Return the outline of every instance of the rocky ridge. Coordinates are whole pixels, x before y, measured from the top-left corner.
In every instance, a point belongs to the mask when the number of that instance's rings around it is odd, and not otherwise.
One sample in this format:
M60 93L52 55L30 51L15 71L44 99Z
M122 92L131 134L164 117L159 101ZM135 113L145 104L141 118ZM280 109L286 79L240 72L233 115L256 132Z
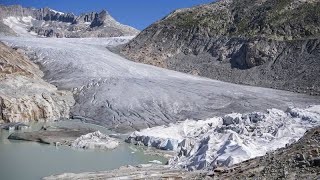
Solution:
M138 30L129 26L121 24L114 19L108 12L104 10L99 13L96 12L84 13L78 16L71 13L65 13L56 11L49 8L36 9L32 8L24 8L19 5L7 6L0 5L0 33L6 35L30 36L53 37L65 37L69 38L90 37L105 37L128 36L133 36L139 33Z
M4 123L15 122L47 121L59 120L61 118L68 118L69 116L70 107L75 103L71 92L59 90L54 86L41 79L44 75L37 65L33 63L25 56L21 50L15 50L8 47L4 44L0 42L0 122Z
M120 53L132 60L174 70L207 77L224 81L249 85L267 87L297 92L308 93L319 96L320 90L319 72L320 34L320 0L307 1L303 0L221 0L216 2L190 8L177 10L144 30L140 34L121 49Z

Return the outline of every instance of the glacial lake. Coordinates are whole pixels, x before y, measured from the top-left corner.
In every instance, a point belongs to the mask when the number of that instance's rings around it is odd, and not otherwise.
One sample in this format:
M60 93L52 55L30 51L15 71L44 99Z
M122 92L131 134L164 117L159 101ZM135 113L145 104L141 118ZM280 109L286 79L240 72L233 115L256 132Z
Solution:
M29 142L12 140L8 140L7 137L14 131L0 130L0 179L7 180L36 180L46 176L63 173L75 173L95 171L102 171L115 169L125 165L135 165L149 163L154 160L161 161L164 165L167 160L166 158L159 156L145 154L142 148L124 143L124 142L116 149L107 151L74 149L67 146L62 146L56 147L51 145L47 145L34 142ZM112 132L102 127L78 122L63 121L65 122L47 123L45 125L68 127L87 127L92 128L106 134L111 134ZM31 131L38 130L45 124L41 123L34 124L31 124L31 128L24 131Z

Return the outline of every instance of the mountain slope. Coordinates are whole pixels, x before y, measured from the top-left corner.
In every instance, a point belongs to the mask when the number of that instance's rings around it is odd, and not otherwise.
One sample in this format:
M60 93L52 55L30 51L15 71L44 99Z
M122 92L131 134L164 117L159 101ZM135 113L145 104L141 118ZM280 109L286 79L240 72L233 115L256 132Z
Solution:
M54 86L44 81L41 77L43 77L43 73L38 66L31 62L28 58L17 51L8 47L2 43L0 43L0 123L42 121L51 121L58 120L61 118L69 118L70 107L75 103L71 92L59 90Z
M120 53L132 60L157 66L198 75L229 82L274 88L319 95L320 91L319 69L320 65L319 55L320 51L320 0L302 0L222 0L217 2L186 9L182 9L175 11L163 19L151 25L125 46L121 49Z
M59 37L67 37L71 38L84 37L102 37L125 36L133 36L140 32L136 29L119 23L104 10L99 13L94 12L81 14L79 17L71 13L65 13L56 11L49 8L38 9L30 8L24 8L18 5L12 6L0 6L0 34L13 35L12 31L21 36L30 36Z

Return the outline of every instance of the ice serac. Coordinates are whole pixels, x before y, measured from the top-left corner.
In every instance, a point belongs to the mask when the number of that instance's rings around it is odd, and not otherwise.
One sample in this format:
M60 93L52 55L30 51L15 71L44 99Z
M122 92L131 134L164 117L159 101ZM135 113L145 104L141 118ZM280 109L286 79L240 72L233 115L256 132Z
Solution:
M189 8L176 10L164 18L148 27L121 49L121 53L129 59L135 61L183 72L228 82L279 89L316 95L320 95L320 73L319 69L320 65L319 57L320 47L320 0L298 0L221 0L211 3Z
M48 8L37 9L31 8L24 8L18 5L12 6L6 6L0 5L0 35L14 35L26 37L33 37L37 36L46 37L67 37L71 38L90 37L106 37L129 36L134 36L140 32L136 29L122 24L116 21L108 12L104 10L99 13L95 12L88 13L84 13L79 16L77 16L72 13L64 13Z
M71 112L72 118L80 118L87 122L101 125L122 132L132 131L160 125L164 125L188 119L198 120L228 114L235 112L243 113L255 111L262 111L276 107L285 111L289 106L304 107L313 104L320 104L320 98L311 96L284 91L256 87L244 86L217 81L172 71L130 61L109 51L105 48L125 43L133 37L107 38L28 38L2 37L1 40L11 45L25 49L33 60L40 65L46 73L45 79L59 88L73 91L76 103ZM170 141L168 147L173 146L176 142Z
M262 112L245 113L245 114L234 113L223 117L216 117L211 119L200 121L186 121L176 124L172 124L166 127L156 127L143 130L139 132L135 132L128 137L127 141L147 146L155 147L162 150L167 141L176 142L173 149L168 150L174 150L179 154L168 161L171 166L190 170L199 170L201 169L212 170L218 167L227 167L258 156L262 156L269 152L283 147L296 141L302 137L307 130L320 125L320 105L315 105L305 108L289 108L285 111L274 109L269 109L266 113Z
M61 180L76 179L80 180L93 179L160 179L207 179L205 180L214 179L319 179L320 163L319 153L320 151L320 126L307 131L299 141L285 147L269 153L263 156L257 157L232 166L231 167L217 168L213 171L187 171L182 169L174 168L170 166L156 165L140 165L136 167L128 166L111 171L87 172L77 174L71 173L67 173L45 177L46 180Z
M2 43L0 43L0 122L6 122L4 123L15 122L48 121L58 120L61 118L68 118L69 116L71 106L75 103L71 92L59 90L54 86L41 79L43 77L43 73L38 66L33 63L20 51L15 50L8 47Z

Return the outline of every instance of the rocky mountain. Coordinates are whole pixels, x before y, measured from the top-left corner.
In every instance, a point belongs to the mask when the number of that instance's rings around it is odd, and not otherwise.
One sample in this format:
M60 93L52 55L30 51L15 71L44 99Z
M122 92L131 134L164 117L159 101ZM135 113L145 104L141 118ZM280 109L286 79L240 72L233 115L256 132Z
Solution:
M88 37L103 37L126 36L133 36L139 33L137 29L121 24L114 19L108 12L104 10L99 13L95 12L81 14L80 16L77 16L72 13L65 13L56 11L49 8L36 9L32 8L24 8L19 5L9 6L4 6L0 5L0 33L7 35L31 36L54 37L65 37L69 38Z
M71 92L59 90L54 86L41 79L44 75L42 71L40 71L39 67L30 61L26 56L22 54L21 50L15 50L8 47L2 43L0 43L0 123L17 122L44 121L53 121L62 118L68 118L69 116L70 107L75 103Z
M120 53L132 60L174 70L193 74L229 82L280 89L319 95L320 91L319 69L320 65L320 0L221 0L216 2L190 8L177 10L144 30L128 44L120 49Z

